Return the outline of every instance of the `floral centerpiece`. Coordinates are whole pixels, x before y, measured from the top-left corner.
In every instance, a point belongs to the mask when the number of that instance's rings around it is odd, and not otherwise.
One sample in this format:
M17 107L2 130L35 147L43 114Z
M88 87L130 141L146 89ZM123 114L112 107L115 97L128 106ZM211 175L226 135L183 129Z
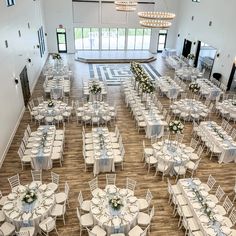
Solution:
M53 54L52 55L52 59L55 60L61 60L62 59L59 53L55 53Z
M109 203L113 210L119 210L123 205L121 198L119 196L116 196L112 197L109 201Z
M22 196L22 201L25 203L30 204L34 202L37 198L36 192L35 191L31 189L27 189L23 197Z
M90 93L95 94L95 95L101 93L102 88L101 87L98 83L94 82L93 83L89 88Z
M192 60L194 60L195 56L194 54L190 53L189 55L188 53L187 59Z
M198 93L200 89L200 85L199 87L198 83L190 83L189 88L190 91L194 93Z
M149 94L152 93L155 89L155 88L152 82L148 80L140 84L140 88L144 94L145 93Z
M176 121L171 121L169 124L169 131L173 133L174 134L179 134L183 132L184 125L180 122L182 121L180 121L174 120Z
M48 102L48 107L53 107L54 105L53 101L51 100L49 101Z

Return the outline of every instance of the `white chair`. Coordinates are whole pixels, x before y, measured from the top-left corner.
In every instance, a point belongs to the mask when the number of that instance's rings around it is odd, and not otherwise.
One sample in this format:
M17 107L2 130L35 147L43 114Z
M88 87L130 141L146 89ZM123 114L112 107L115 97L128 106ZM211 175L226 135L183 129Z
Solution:
M34 183L39 185L42 184L42 170L31 170L32 182L34 182Z
M216 182L215 178L211 175L209 175L208 179L206 184L204 183L201 184L208 193L214 186Z
M148 209L149 209L149 208L151 204L151 202L153 198L152 194L148 188L146 195L146 197L144 198L140 198L138 199L139 211L144 211Z
M106 188L107 188L111 186L114 187L112 186L116 186L116 174L106 174Z
M171 184L169 178L167 178L168 187L169 199L168 201L170 205L173 201L172 202L172 197L178 195L182 194L180 189L177 184L173 185Z
M212 201L217 204L219 202L220 202L223 197L224 197L225 193L221 187L220 185L219 185L214 195L212 194L208 195L208 198L212 200L210 201Z
M55 194L55 199L57 204L63 204L65 201L68 206L69 208L69 193L70 189L68 184L69 183L65 182L64 192L60 192Z
M5 219L5 215L1 209L0 212L0 222L4 222L6 218Z
M201 160L200 158L199 160L194 163L195 162L190 161L184 166L187 168L187 172L190 172L191 174L191 178L193 178L194 172L196 172L197 169Z
M146 148L145 141L144 139L143 142L143 159L144 161L145 157L153 155L153 148Z
M33 236L35 232L35 227L21 227L18 233L16 234L19 236Z
M56 221L59 217L62 218L64 224L65 226L65 222L66 206L66 202L65 200L63 204L58 204L54 205L54 206L51 212L51 216L54 217L55 217Z
M191 153L190 156L190 160L192 161L196 161L200 159L203 152L203 147L201 146L199 146L196 153Z
M156 171L154 176L155 176L159 173L157 172L160 172L162 176L162 180L164 180L164 178L167 173L168 167L168 163L166 161L162 160L160 162L159 160L156 166Z
M232 209L233 205L232 201L230 200L228 196L227 195L224 201L222 206L220 205L216 205L215 209L221 214L219 215L224 215L228 214L231 209Z
M176 183L179 177L180 176L182 175L184 179L185 178L186 170L187 170L185 166L181 164L177 164L179 165L174 166L174 168L173 168L176 175Z
M4 222L0 227L0 235L3 236L7 236L12 235L15 231L15 226L13 224L6 222Z
M127 177L126 180L126 188L128 192L130 195L134 195L135 185L136 187L136 181L131 179Z
M142 227L146 227L151 224L151 221L154 215L154 205L151 210L150 214L148 214L143 212L139 212L137 221L138 225Z
M53 172L51 172L51 178L52 182L47 185L48 187L49 188L55 192L58 188L59 186L59 182L60 176L57 174Z
M77 208L76 207L77 213L77 217L79 221L80 227L80 236L82 235L82 231L85 230L87 230L87 228L91 228L93 225L94 224L93 219L90 213L85 214L81 216L80 213L79 209Z
M25 166L31 166L31 155L24 155L24 154L21 148L19 148L17 153L18 153L19 156L21 161L22 169L23 171L24 167Z
M229 216L230 217L225 217L223 221L227 227L228 226L230 228L234 226L236 222L236 209L234 208L233 208Z
M86 227L89 236L106 236L106 231L103 230L100 226L96 225L91 229L93 230L91 230L87 228Z
M80 207L81 210L85 212L90 212L91 205L91 201L89 200L84 200L83 198L82 191L79 192L78 200Z
M98 179L97 177L88 182L89 184L90 189L91 193L93 196L97 196L97 194L98 194L103 191L98 187Z
M150 225L148 225L144 230L139 226L137 225L131 229L128 233L128 236L146 236L148 233L148 231L150 227Z
M85 172L86 172L88 167L89 167L93 168L94 164L94 154L93 150L86 151L85 149L85 145L84 144L83 151L83 155L85 166Z
M198 143L198 141L193 138L192 138L190 142L190 146L185 148L185 151L190 152L190 153L195 151L197 147Z
M114 157L114 161L115 167L119 165L120 165L122 170L124 169L124 165L123 165L125 153L125 150L123 144L120 148L120 150L116 149L113 150Z
M9 178L8 179L9 183L12 190L12 191L16 190L20 185L21 187L20 181L19 174L17 174Z
M44 233L42 234L48 236L50 232L53 232L51 231L55 230L57 235L59 235L56 227L56 219L55 219L50 216L51 217L49 217L45 219L39 224L39 228L41 229L41 233Z
M63 154L62 150L59 152L55 152L53 151L51 155L51 159L53 163L58 162L59 162L59 163L62 168Z

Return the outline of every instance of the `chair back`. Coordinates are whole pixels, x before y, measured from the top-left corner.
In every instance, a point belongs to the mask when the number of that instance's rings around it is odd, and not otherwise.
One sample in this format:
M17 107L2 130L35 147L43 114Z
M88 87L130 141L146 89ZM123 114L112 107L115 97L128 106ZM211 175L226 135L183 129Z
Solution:
M59 175L54 172L51 172L51 175L52 183L54 183L58 185L59 185L59 177L60 179Z
M11 189L12 189L20 185L20 183L19 174L17 174L9 178L8 179Z
M215 195L219 201L220 203L221 200L225 194L225 193L221 187L220 185L219 185L216 191Z
M221 125L221 126L224 130L228 124L228 122L224 119L223 118Z
M80 191L78 197L78 201L81 208L83 203L83 198L82 191Z
M48 233L52 231L53 231L56 226L56 224L55 219L54 219L50 217L50 218L45 224L46 228L46 232L48 232Z
M26 129L29 135L31 134L31 129L29 124L28 124Z
M151 221L155 213L154 208L154 206L153 206L150 213L150 224L151 222Z
M229 218L231 221L233 225L234 226L236 222L236 211L235 207L234 207L231 212L229 216Z
M37 181L42 182L42 170L31 170L32 180L33 181Z
M232 129L232 127L228 122L228 124L225 129L225 131L229 134Z
M148 203L149 206L151 203L151 201L153 198L152 194L148 188L146 196L146 200Z
M207 182L207 184L210 189L211 190L215 184L216 182L215 178L211 175L209 175Z
M148 231L150 227L150 225L148 225L145 229L140 235L141 236L146 236L148 233Z
M203 147L201 146L199 146L197 150L197 155L200 157L202 155L203 151Z
M231 133L231 137L232 137L234 141L236 137L236 129L233 129Z
M106 174L106 185L115 185L116 183L116 174Z
M96 189L98 189L98 181L97 177L88 182L89 183L90 191L92 192Z
M30 232L28 229L27 231L17 232L16 235L19 236L30 236ZM0 235L1 235L1 234L0 233Z
M227 215L231 209L232 209L233 205L232 201L230 200L228 196L227 195L223 203L223 206L226 211Z
M191 147L195 150L196 150L198 143L198 141L193 138L192 138L190 143L190 147Z
M136 181L131 179L127 177L126 182L126 188L132 191L136 190L135 189L136 183Z
M68 199L70 189L68 183L69 182L65 182L65 193Z
M81 225L81 217L80 212L78 206L76 209L77 213L77 217Z

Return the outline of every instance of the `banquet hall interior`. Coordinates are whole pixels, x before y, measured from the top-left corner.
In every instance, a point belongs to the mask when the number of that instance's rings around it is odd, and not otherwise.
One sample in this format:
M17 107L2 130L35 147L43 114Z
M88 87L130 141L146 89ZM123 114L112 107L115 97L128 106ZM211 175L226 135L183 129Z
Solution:
M236 51L234 22L236 2L232 0L225 1L203 0L59 0L2 0L0 4L0 62L1 68L0 81L0 235L32 236L36 235L105 236L236 236Z

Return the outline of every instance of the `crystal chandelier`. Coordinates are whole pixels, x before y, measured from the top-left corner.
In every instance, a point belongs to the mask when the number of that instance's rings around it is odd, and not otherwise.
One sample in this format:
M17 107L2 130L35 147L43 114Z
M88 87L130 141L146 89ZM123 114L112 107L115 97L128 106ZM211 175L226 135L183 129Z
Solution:
M130 0L124 1L125 0L121 1L123 0L119 1L115 1L116 9L118 11L127 11L125 12L135 11L136 9L137 2L135 1Z
M169 28L171 26L171 22L162 20L158 20L146 19L147 20L142 20L140 21L140 25L144 26L142 27L155 28Z
M167 20L171 20L175 18L175 14L174 13L166 12L138 12L138 16L142 18L151 19Z
M167 11L168 12L139 12L138 15L141 18L140 23L142 26L152 28L168 28L171 26L171 22L167 21L175 18L175 14ZM165 0L163 0L165 4L168 10Z

